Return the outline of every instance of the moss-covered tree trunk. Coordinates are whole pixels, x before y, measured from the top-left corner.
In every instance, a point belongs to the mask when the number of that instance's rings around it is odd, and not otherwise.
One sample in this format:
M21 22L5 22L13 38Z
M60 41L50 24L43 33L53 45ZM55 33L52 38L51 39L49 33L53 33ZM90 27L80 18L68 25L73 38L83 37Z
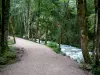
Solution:
M16 43L15 36L14 27L13 26L12 19L13 21L12 16L10 16L9 22L10 20L10 25L9 25L12 32L13 37L14 41L14 43Z
M9 16L10 4L10 0L3 0L2 4L3 2L3 8L2 13L3 11L2 16L2 28L1 26L2 30L1 40L2 39L1 41L2 43L1 49L1 53L3 53L6 49L7 51L8 45L7 41L8 35L8 30Z
M84 0L78 0L78 20L80 28L81 38L81 46L84 59L85 63L89 63L87 64L91 63L91 62L88 50L88 38L86 30L87 29L86 26L86 21L85 17L86 19L85 14L87 13L85 13Z

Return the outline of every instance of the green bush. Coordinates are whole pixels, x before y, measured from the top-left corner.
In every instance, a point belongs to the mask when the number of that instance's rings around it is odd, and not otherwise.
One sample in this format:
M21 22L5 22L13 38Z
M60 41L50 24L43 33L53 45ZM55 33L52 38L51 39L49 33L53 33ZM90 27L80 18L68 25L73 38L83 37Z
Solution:
M12 59L16 58L16 53L11 51L7 51L4 53L4 57L8 59Z
M16 52L16 47L9 46L10 51L15 52Z
M59 54L60 53L61 53L60 49L59 48L55 48L52 50Z
M12 45L15 44L14 39L13 39L9 37L8 41L8 45Z
M100 75L100 68L94 68L92 71L94 75Z
M2 65L6 64L7 60L7 58L1 57L0 58L0 65Z
M53 48L57 48L58 46L58 44L54 42L51 42L47 44L49 47Z
M12 63L16 61L16 53L15 52L10 50L6 50L0 57L0 65L3 65Z
M52 48L54 52L58 53L59 55L60 51L58 44L54 42L51 42L47 44L47 46Z
M93 74L96 75L100 75L100 67L98 67L98 66L94 64L94 65L91 66L93 67L92 70Z
M11 41L8 41L8 45L13 45L14 44L13 40L9 40Z
M88 46L88 47L93 53L93 41L89 41Z

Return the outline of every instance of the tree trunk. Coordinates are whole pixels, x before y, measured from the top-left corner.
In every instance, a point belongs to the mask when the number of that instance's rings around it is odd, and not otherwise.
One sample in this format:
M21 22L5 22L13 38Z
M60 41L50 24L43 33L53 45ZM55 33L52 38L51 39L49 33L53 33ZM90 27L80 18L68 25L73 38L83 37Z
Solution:
M37 41L36 38L36 32L35 35L35 41L34 39L35 43Z
M39 21L37 21L37 27L36 31L37 29L36 34L36 38L39 39L38 37L39 33L38 34L39 30Z
M60 31L59 42L58 41L59 45L59 52L61 50L61 46L60 48L62 41L62 27L60 25Z
M21 26L20 31L20 36L22 39L25 33L24 29L25 30L24 24L23 17L22 15L20 18L20 25L21 23L20 28Z
M47 23L46 28L46 34L45 43L47 46L48 36L48 23ZM48 21L46 21L49 22L49 18Z
M38 13L38 30L39 34L37 35L39 35L38 40L39 38L39 44L40 42L40 30L39 26L40 20L39 21L41 9L40 6L41 8L41 2L40 1L42 0L39 0L38 3L38 10L39 8Z
M41 40L41 38L40 40L41 36L41 29L39 27L39 45Z
M3 4L3 8L2 13L3 11L2 16L2 28L1 26L2 30L2 34L1 37L2 41L1 39L2 44L1 49L1 53L4 53L5 49L6 51L8 47L7 38L8 40L8 28L9 18L9 14L10 4L10 0L5 0L1 3Z
M97 67L100 67L100 5L99 7L100 0L98 0L97 3L97 8L96 8L97 10L97 14L96 23L97 21L96 26L96 35L95 33L96 37L96 58L95 65L96 63Z
M93 47L94 51L93 52L94 58L95 60L95 56L96 46L96 29L98 16L97 9L98 7L97 0L94 0L94 4L95 12L94 25L94 34L93 43Z
M15 34L14 29L12 23L13 25L12 21L12 17L10 15L10 26L12 33L14 41L14 43L16 43L15 36Z
M29 26L29 37L31 40L32 36L32 23L30 23Z
M29 35L30 29L30 0L25 1L27 2L27 20L28 18L27 23L27 29L28 39L30 35L30 33Z
M1 29L2 23L2 0L0 0L0 55L1 53L1 42L2 38L1 40L2 31Z
M86 22L85 17L86 19L85 14L85 9L84 4L84 0L78 0L78 20L80 28L81 36L81 45L83 56L85 63L89 63L87 64L91 63L91 62L88 50L88 38L86 30Z
M48 24L46 27L46 33L45 44L47 45L48 33Z

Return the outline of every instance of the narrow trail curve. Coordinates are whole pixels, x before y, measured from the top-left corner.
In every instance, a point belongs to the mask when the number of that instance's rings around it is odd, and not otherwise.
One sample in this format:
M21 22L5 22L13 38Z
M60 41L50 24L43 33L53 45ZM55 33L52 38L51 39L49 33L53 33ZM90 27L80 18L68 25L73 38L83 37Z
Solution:
M83 70L82 70L78 68L78 64L74 61L69 58L68 57L57 54L54 52L49 48L43 45L38 44L30 41L19 38L16 38L17 43L16 44L16 45L14 46L19 47L26 49L24 51L25 53L23 57L22 56L22 60L14 64L10 65L8 65L2 75L86 75Z

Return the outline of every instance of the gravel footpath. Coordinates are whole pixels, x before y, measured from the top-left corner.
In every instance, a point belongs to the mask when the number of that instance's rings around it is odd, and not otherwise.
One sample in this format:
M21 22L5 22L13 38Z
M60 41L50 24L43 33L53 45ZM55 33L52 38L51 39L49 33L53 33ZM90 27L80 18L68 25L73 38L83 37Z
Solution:
M84 71L80 69L79 68L77 62L73 60L66 56L64 56L57 54L54 52L49 48L43 45L38 44L30 41L19 38L16 38L16 40L17 42L15 46L17 47L24 48L24 55L21 60L21 61L18 62L14 64L9 65L3 70L5 71L1 73L3 74L0 74L1 75L88 75L90 74L86 74L85 71Z

